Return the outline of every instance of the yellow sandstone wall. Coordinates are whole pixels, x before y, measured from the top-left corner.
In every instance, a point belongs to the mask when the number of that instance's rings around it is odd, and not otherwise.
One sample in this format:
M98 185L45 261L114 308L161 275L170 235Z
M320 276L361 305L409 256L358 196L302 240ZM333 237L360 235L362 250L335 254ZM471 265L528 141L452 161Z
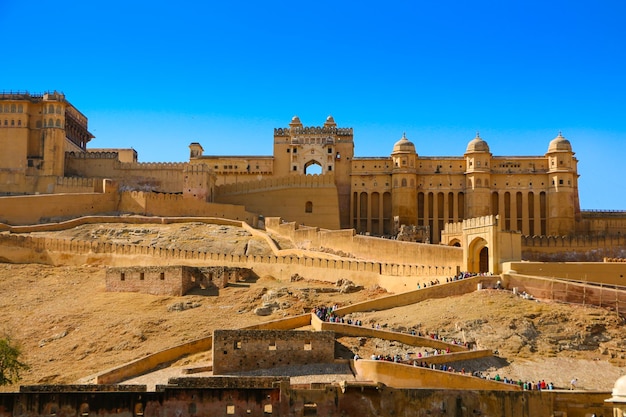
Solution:
M354 367L357 372L357 379L378 382L394 388L420 388L443 389L461 389L503 391L522 391L518 385L504 383L451 372L435 370L414 366L385 361L367 360L361 360L354 361Z
M246 206L246 210L260 214L266 217L281 217L300 224L315 224L320 227L335 229L340 228L339 217L339 203L337 191L333 175L328 174L324 175L292 175L283 177L263 179L264 180L224 185L216 187L216 202Z
M503 271L506 273L516 273L520 275L525 275L541 277L561 278L589 283L598 283L623 286L626 286L626 263L618 262L561 262L557 263L545 262L510 262L503 264Z
M63 219L97 213L116 213L119 197L117 193L75 193L73 194L54 194L12 197L0 197L0 222L17 225L33 224L43 222L47 222L53 219Z
M463 262L463 252L461 248L442 245L432 245L409 242L359 235L353 229L333 230L305 227L294 222L285 223L279 218L265 218L265 224L267 231L289 238L299 247L310 249L330 249L335 252L341 252L352 255L356 258L378 262L386 262L398 264L410 264L428 266L435 269L429 272L423 271L424 274L444 277L456 275Z

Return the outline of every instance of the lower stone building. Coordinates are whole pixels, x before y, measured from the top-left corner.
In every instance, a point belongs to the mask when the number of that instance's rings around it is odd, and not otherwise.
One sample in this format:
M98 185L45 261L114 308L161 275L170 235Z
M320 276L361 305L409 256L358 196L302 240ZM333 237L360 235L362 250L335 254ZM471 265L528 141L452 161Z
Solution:
M106 290L112 292L137 292L158 295L180 296L184 295L194 288L200 288L216 295L218 290L227 286L230 281L232 283L249 279L251 275L251 270L244 268L218 266L214 267L163 266L136 266L134 267L111 267L106 269Z

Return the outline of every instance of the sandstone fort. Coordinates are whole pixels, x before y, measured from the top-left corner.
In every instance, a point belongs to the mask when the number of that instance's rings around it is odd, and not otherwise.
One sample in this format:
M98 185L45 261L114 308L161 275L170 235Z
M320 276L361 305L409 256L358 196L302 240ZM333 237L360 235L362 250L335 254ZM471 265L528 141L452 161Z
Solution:
M296 116L273 132L273 155L220 156L196 142L189 144L189 161L177 163L139 163L135 149L92 149L87 117L60 93L0 93L0 261L19 264L98 265L106 266L106 291L179 296L198 289L218 298L220 290L269 275L288 282L291 277L313 277L326 282L350 282L351 289L375 285L395 294L337 308L336 318L367 311L378 311L494 287L562 303L597 306L622 317L626 304L626 211L584 211L579 204L576 148L560 131L532 156L496 156L479 133L452 156L421 156L419 146L406 137L389 139L389 155L361 158L353 152L359 133L337 124L331 115L319 126L307 126ZM418 335L325 320L309 312L247 328L215 330L211 336L169 348L97 373L91 385L22 387L21 393L0 394L0 415L88 416L99 411L121 416L164 416L184 408L183 415L305 415L588 416L588 411L626 415L626 382L620 378L612 392L562 390L527 392L519 386L440 370L439 365L494 356L494 352L467 344L462 346ZM450 356L431 360L432 368L366 358L341 362L355 375L356 381L298 386L282 375L228 377L243 371L315 364L335 364L335 335L384 340L445 351ZM141 241L119 243L104 239L71 239L43 234L109 222L139 225L193 224L235 228L248 242L235 250L167 248ZM122 385L124 381L198 352L212 352L212 378L173 378L152 391L141 385Z

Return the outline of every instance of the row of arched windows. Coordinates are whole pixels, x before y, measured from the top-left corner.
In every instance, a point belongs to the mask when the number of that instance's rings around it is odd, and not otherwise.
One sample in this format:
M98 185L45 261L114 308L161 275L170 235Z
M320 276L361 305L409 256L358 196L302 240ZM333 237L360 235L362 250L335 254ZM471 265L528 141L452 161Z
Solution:
M23 105L21 104L17 104L17 105L14 103L10 104L6 103L8 104L4 104L4 106L0 105L0 114L1 112L8 113L23 113Z
M22 120L8 119L4 119L1 126L8 127L22 126Z
M61 114L61 106L59 105L54 106L53 104L49 104L48 106L43 105L43 113L46 114Z
M44 118L43 121L38 121L36 122L36 126L37 128L46 127L52 127L63 128L63 123L60 118L55 119L51 118L47 119Z

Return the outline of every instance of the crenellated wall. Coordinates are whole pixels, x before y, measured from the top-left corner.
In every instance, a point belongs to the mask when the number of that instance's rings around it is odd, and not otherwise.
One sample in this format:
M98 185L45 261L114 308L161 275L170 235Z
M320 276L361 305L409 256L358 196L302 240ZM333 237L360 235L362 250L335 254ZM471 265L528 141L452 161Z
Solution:
M280 250L277 254L262 256L221 254L161 248L128 244L122 245L100 242L69 240L9 234L1 234L0 239L0 258L7 262L20 263L41 263L53 265L71 265L94 264L121 267L131 267L138 264L150 266L161 266L170 265L242 267L252 269L257 276L271 275L281 280L288 280L294 272L306 278L335 282L340 279L349 279L360 285L366 286L379 285L391 291L405 291L416 287L417 283L446 275L449 271L437 267L373 262L343 258L332 259L326 254L316 257L312 254L300 251L300 255L292 253L284 256ZM40 229L35 226L25 226L21 228L7 228L24 232Z
M258 216L248 211L240 205L212 203L192 198L187 198L182 194L172 194L136 191L118 191L117 184L109 180L68 179L61 181L68 187L75 187L72 193L0 197L0 223L15 225L29 225L84 216L123 213L153 216L188 216L225 218L242 221L252 225L258 225ZM92 187L90 193L77 193L75 189L88 186Z
M330 187L334 188L335 184L335 177L331 174L326 174L322 175L292 175L280 177L262 179L258 181L249 181L239 182L235 184L229 184L216 187L217 196L224 196L238 194L245 194L253 192L272 190L283 188L305 187L307 188Z
M56 177L55 193L85 193L102 192L102 187L101 185L102 181L98 181L92 178L68 177Z
M0 198L0 223L19 225L33 224L46 222L98 213L113 213L118 210L119 194L115 192L95 193L89 193L48 194L42 195L14 196Z
M112 179L118 182L122 188L152 190L160 192L179 193L183 191L184 169L189 163L152 163L120 162L118 152L67 152L65 156L65 175L92 178L105 178Z
M611 235L586 235L564 236L522 236L522 259L537 262L600 262L605 258L622 258L626 257L626 235L616 234Z
M330 230L302 226L294 222L284 223L278 218L265 218L266 230L291 239L296 246L312 250L319 250L323 251L329 248L336 252L342 252L358 259L384 263L422 266L431 272L422 272L428 275L451 276L456 275L463 262L463 249L441 245L433 245L400 241L369 236L357 235L354 229Z

